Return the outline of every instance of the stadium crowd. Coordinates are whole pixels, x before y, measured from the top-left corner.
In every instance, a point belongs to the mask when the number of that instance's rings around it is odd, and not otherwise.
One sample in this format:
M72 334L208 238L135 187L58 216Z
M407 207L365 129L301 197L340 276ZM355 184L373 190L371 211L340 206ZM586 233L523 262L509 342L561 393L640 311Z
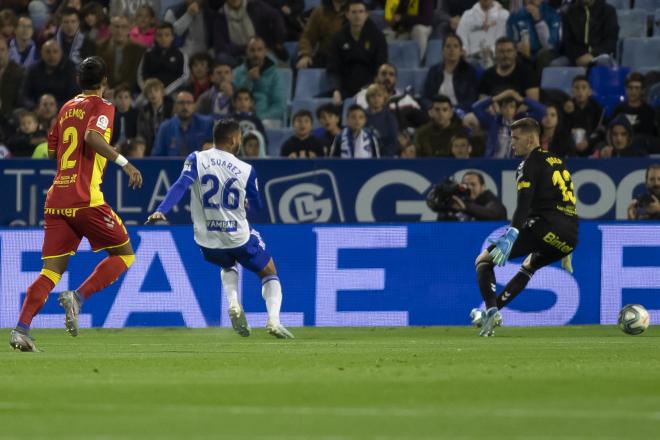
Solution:
M537 119L542 127L542 147L559 155L601 158L660 154L660 40L651 37L660 30L652 18L655 12L639 8L643 0L368 0L323 0L319 5L301 0L112 0L108 1L58 0L5 0L0 11L0 157L47 157L45 139L61 105L79 92L75 66L88 55L99 55L106 61L110 74L106 98L116 106L112 143L127 157L184 156L192 151L211 147L213 121L232 116L242 122L244 157L314 158L328 156L346 158L397 157L510 158L510 124L523 114ZM645 54L655 65L645 65L637 54L641 46L653 51Z

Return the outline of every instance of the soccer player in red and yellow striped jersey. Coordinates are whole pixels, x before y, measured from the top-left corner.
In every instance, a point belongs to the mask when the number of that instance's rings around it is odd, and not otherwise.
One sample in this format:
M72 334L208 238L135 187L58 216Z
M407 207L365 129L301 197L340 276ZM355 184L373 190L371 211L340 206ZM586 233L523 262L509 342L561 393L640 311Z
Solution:
M107 161L111 160L118 164L129 177L129 186L135 189L142 186L142 177L139 171L109 145L113 127L114 111L112 104L101 97L107 85L107 67L101 57L89 57L82 61L78 68L79 80L83 93L65 103L61 109L48 137L48 157L57 160L57 172L46 198L44 217L45 236L42 251L43 268L38 278L28 288L16 328L11 333L9 345L22 351L37 351L28 333L33 318L39 311L66 269L71 255L75 254L82 237L86 237L94 251L105 250L109 255L99 263L92 274L74 291L64 291L59 296L60 303L65 310L65 326L72 337L78 334L77 319L82 303L93 294L114 282L133 262L135 257L126 229L119 218L105 201L100 186Z

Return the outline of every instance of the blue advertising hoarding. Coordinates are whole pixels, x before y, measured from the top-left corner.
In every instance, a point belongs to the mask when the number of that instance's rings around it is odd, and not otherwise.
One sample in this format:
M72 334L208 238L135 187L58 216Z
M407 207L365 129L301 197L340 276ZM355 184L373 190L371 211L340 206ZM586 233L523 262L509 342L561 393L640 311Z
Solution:
M283 286L282 322L291 326L364 326L467 325L469 310L481 305L474 269L474 260L489 238L500 234L505 226L501 223L434 223L350 225L262 225L258 227L276 263ZM649 309L652 322L660 322L660 223L604 222L585 221L581 223L580 242L574 254L575 274L569 274L556 265L539 270L525 291L504 312L505 325L615 324L619 308L626 303L641 303ZM191 226L129 227L136 254L135 264L116 283L91 298L85 305L79 322L82 327L170 326L206 327L230 325L221 291L219 270L204 261L193 239ZM0 232L0 327L14 327L27 288L41 269L40 252L43 234L39 228L2 228ZM57 302L57 292L77 287L106 254L92 252L84 239L81 248L34 323L35 327L62 327L63 313ZM252 327L264 326L266 318L259 280L251 273L241 271L240 293ZM503 284L518 271L518 261L496 269L497 279Z
M352 223L433 221L437 216L425 204L425 196L432 185L451 174L460 179L465 170L474 169L484 174L487 187L501 198L511 218L516 202L515 169L519 161L478 159L470 160L436 159L412 160L291 160L265 159L254 162L266 208L250 219L256 223ZM575 183L579 216L586 219L625 219L627 207L633 195L643 191L645 170L652 159L624 159L602 160L574 159L566 162ZM0 226L35 226L41 224L44 198L53 178L55 164L51 161L0 160L0 177L2 208L0 212ZM103 190L107 201L127 224L140 225L160 202L179 175L182 167L182 159L147 159L134 161L144 175L145 185L139 190L133 191L127 187L127 178L115 164L109 164L104 177ZM187 195L167 217L171 224L190 224Z

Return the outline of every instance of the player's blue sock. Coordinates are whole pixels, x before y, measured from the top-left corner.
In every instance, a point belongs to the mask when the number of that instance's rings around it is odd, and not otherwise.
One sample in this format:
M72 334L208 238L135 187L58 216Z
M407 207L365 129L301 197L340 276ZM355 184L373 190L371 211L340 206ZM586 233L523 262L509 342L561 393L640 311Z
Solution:
M15 329L25 333L29 333L30 327L30 326L20 322L18 322L15 328Z

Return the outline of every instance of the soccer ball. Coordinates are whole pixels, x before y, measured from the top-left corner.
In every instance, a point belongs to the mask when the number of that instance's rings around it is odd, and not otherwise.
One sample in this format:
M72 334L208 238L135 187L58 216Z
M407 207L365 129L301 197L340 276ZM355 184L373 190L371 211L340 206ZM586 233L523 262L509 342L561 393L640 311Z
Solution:
M642 305L636 304L627 305L622 308L619 314L618 323L619 328L625 333L631 335L638 335L644 332L649 327L649 315L646 309Z

